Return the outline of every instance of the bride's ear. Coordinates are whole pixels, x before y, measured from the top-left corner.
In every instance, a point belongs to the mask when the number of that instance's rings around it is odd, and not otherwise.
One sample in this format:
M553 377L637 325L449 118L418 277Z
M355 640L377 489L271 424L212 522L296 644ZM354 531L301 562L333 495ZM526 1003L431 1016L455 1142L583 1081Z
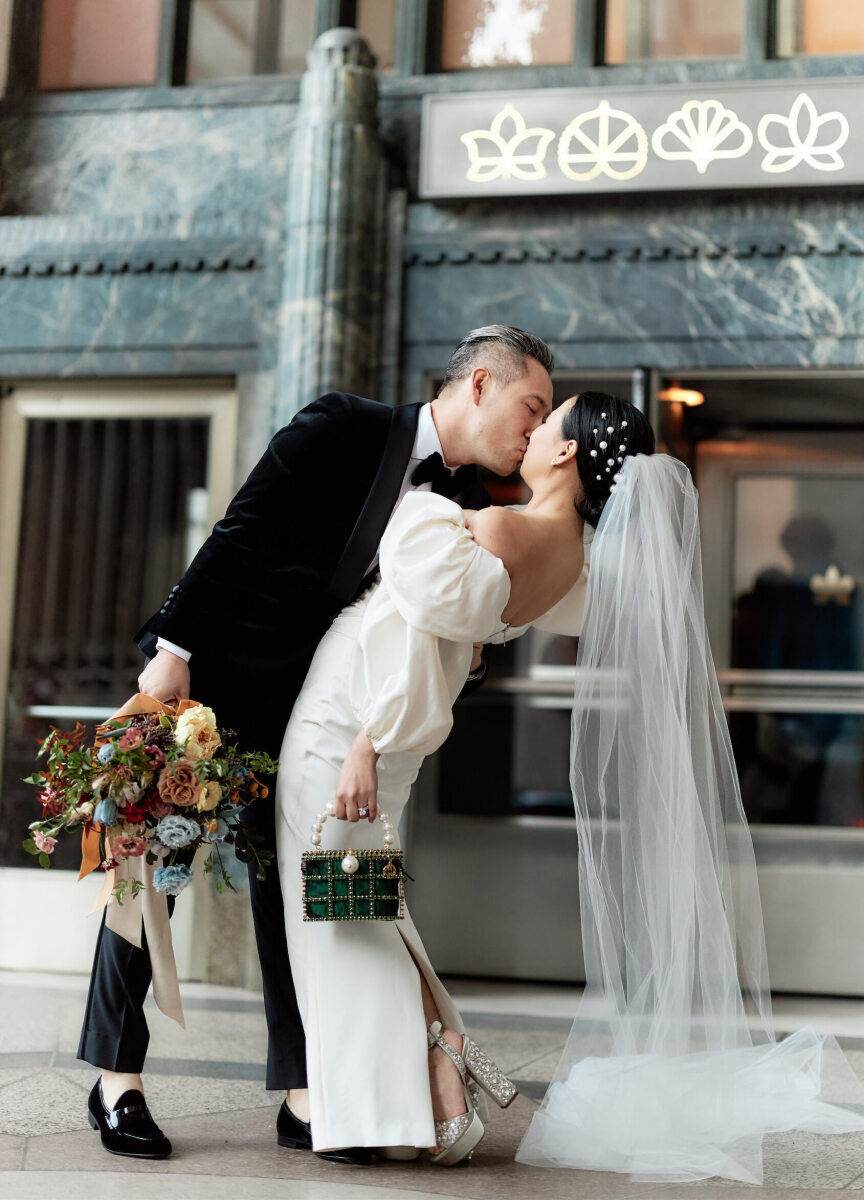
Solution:
M552 466L562 466L574 461L578 450L578 442L570 438L552 460Z

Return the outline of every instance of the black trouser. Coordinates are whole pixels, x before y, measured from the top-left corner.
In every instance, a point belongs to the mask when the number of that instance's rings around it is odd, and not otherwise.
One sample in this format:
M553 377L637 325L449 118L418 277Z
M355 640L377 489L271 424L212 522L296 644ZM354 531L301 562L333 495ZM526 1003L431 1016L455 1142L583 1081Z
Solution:
M257 880L254 863L249 869L251 906L262 973L264 1002L269 1035L266 1087L274 1091L306 1087L305 1039L288 958L282 896L275 853L275 785L266 800L257 799L248 811L249 821L275 856L263 882ZM104 914L97 942L84 1021L77 1057L101 1069L139 1074L143 1068L149 1041L149 1031L142 1007L153 975L144 935L140 949L106 928ZM169 916L174 910L174 897L168 897Z
M142 928L142 947L138 948L105 926L107 910L103 914L97 940L84 1020L77 1057L103 1069L127 1073L140 1073L143 1068L149 1042L149 1031L143 1008L152 977L150 958ZM173 912L176 897L168 896L169 917Z

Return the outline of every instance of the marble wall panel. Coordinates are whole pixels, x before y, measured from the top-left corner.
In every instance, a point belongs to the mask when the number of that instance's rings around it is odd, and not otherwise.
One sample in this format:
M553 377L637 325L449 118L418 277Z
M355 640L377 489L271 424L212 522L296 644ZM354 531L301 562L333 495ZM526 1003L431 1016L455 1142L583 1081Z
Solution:
M137 277L104 275L43 280L36 278L5 278L0 287L0 349L43 351L63 345L83 351L129 347L164 348L186 345L243 348L258 344L257 307L258 272L236 272L223 274L199 273L150 274Z
M0 117L0 216L20 214L218 214L233 228L279 224L285 203L290 139L296 116L296 105L251 105L211 107L65 113L37 116L17 114Z
M468 329L496 320L525 326L551 341L562 362L583 366L681 365L862 365L860 346L864 331L864 206L857 195L812 194L772 202L727 196L708 202L680 196L670 205L644 197L642 207L596 204L579 209L557 203L509 208L491 205L409 205L405 246L405 300L404 339L415 362L421 361L420 346L434 346L439 357Z

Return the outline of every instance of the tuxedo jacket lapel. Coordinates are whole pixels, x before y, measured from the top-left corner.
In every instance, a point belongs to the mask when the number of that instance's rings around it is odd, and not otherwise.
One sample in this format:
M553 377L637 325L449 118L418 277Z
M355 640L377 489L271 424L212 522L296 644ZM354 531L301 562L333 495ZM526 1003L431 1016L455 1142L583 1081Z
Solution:
M382 536L397 500L416 436L420 404L412 404L395 408L380 465L365 503L331 579L328 590L345 605L352 600L377 550Z

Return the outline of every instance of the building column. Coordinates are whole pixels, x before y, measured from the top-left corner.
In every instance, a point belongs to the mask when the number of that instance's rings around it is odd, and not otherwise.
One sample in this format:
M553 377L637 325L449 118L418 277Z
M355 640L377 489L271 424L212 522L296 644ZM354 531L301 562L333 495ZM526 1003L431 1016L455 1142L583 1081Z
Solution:
M387 178L386 162L378 134L376 61L365 40L352 28L332 28L321 35L309 53L291 151L291 174L286 228L285 267L281 304L275 426L285 425L301 407L328 390L339 389L375 396L379 385L382 295L385 264Z

